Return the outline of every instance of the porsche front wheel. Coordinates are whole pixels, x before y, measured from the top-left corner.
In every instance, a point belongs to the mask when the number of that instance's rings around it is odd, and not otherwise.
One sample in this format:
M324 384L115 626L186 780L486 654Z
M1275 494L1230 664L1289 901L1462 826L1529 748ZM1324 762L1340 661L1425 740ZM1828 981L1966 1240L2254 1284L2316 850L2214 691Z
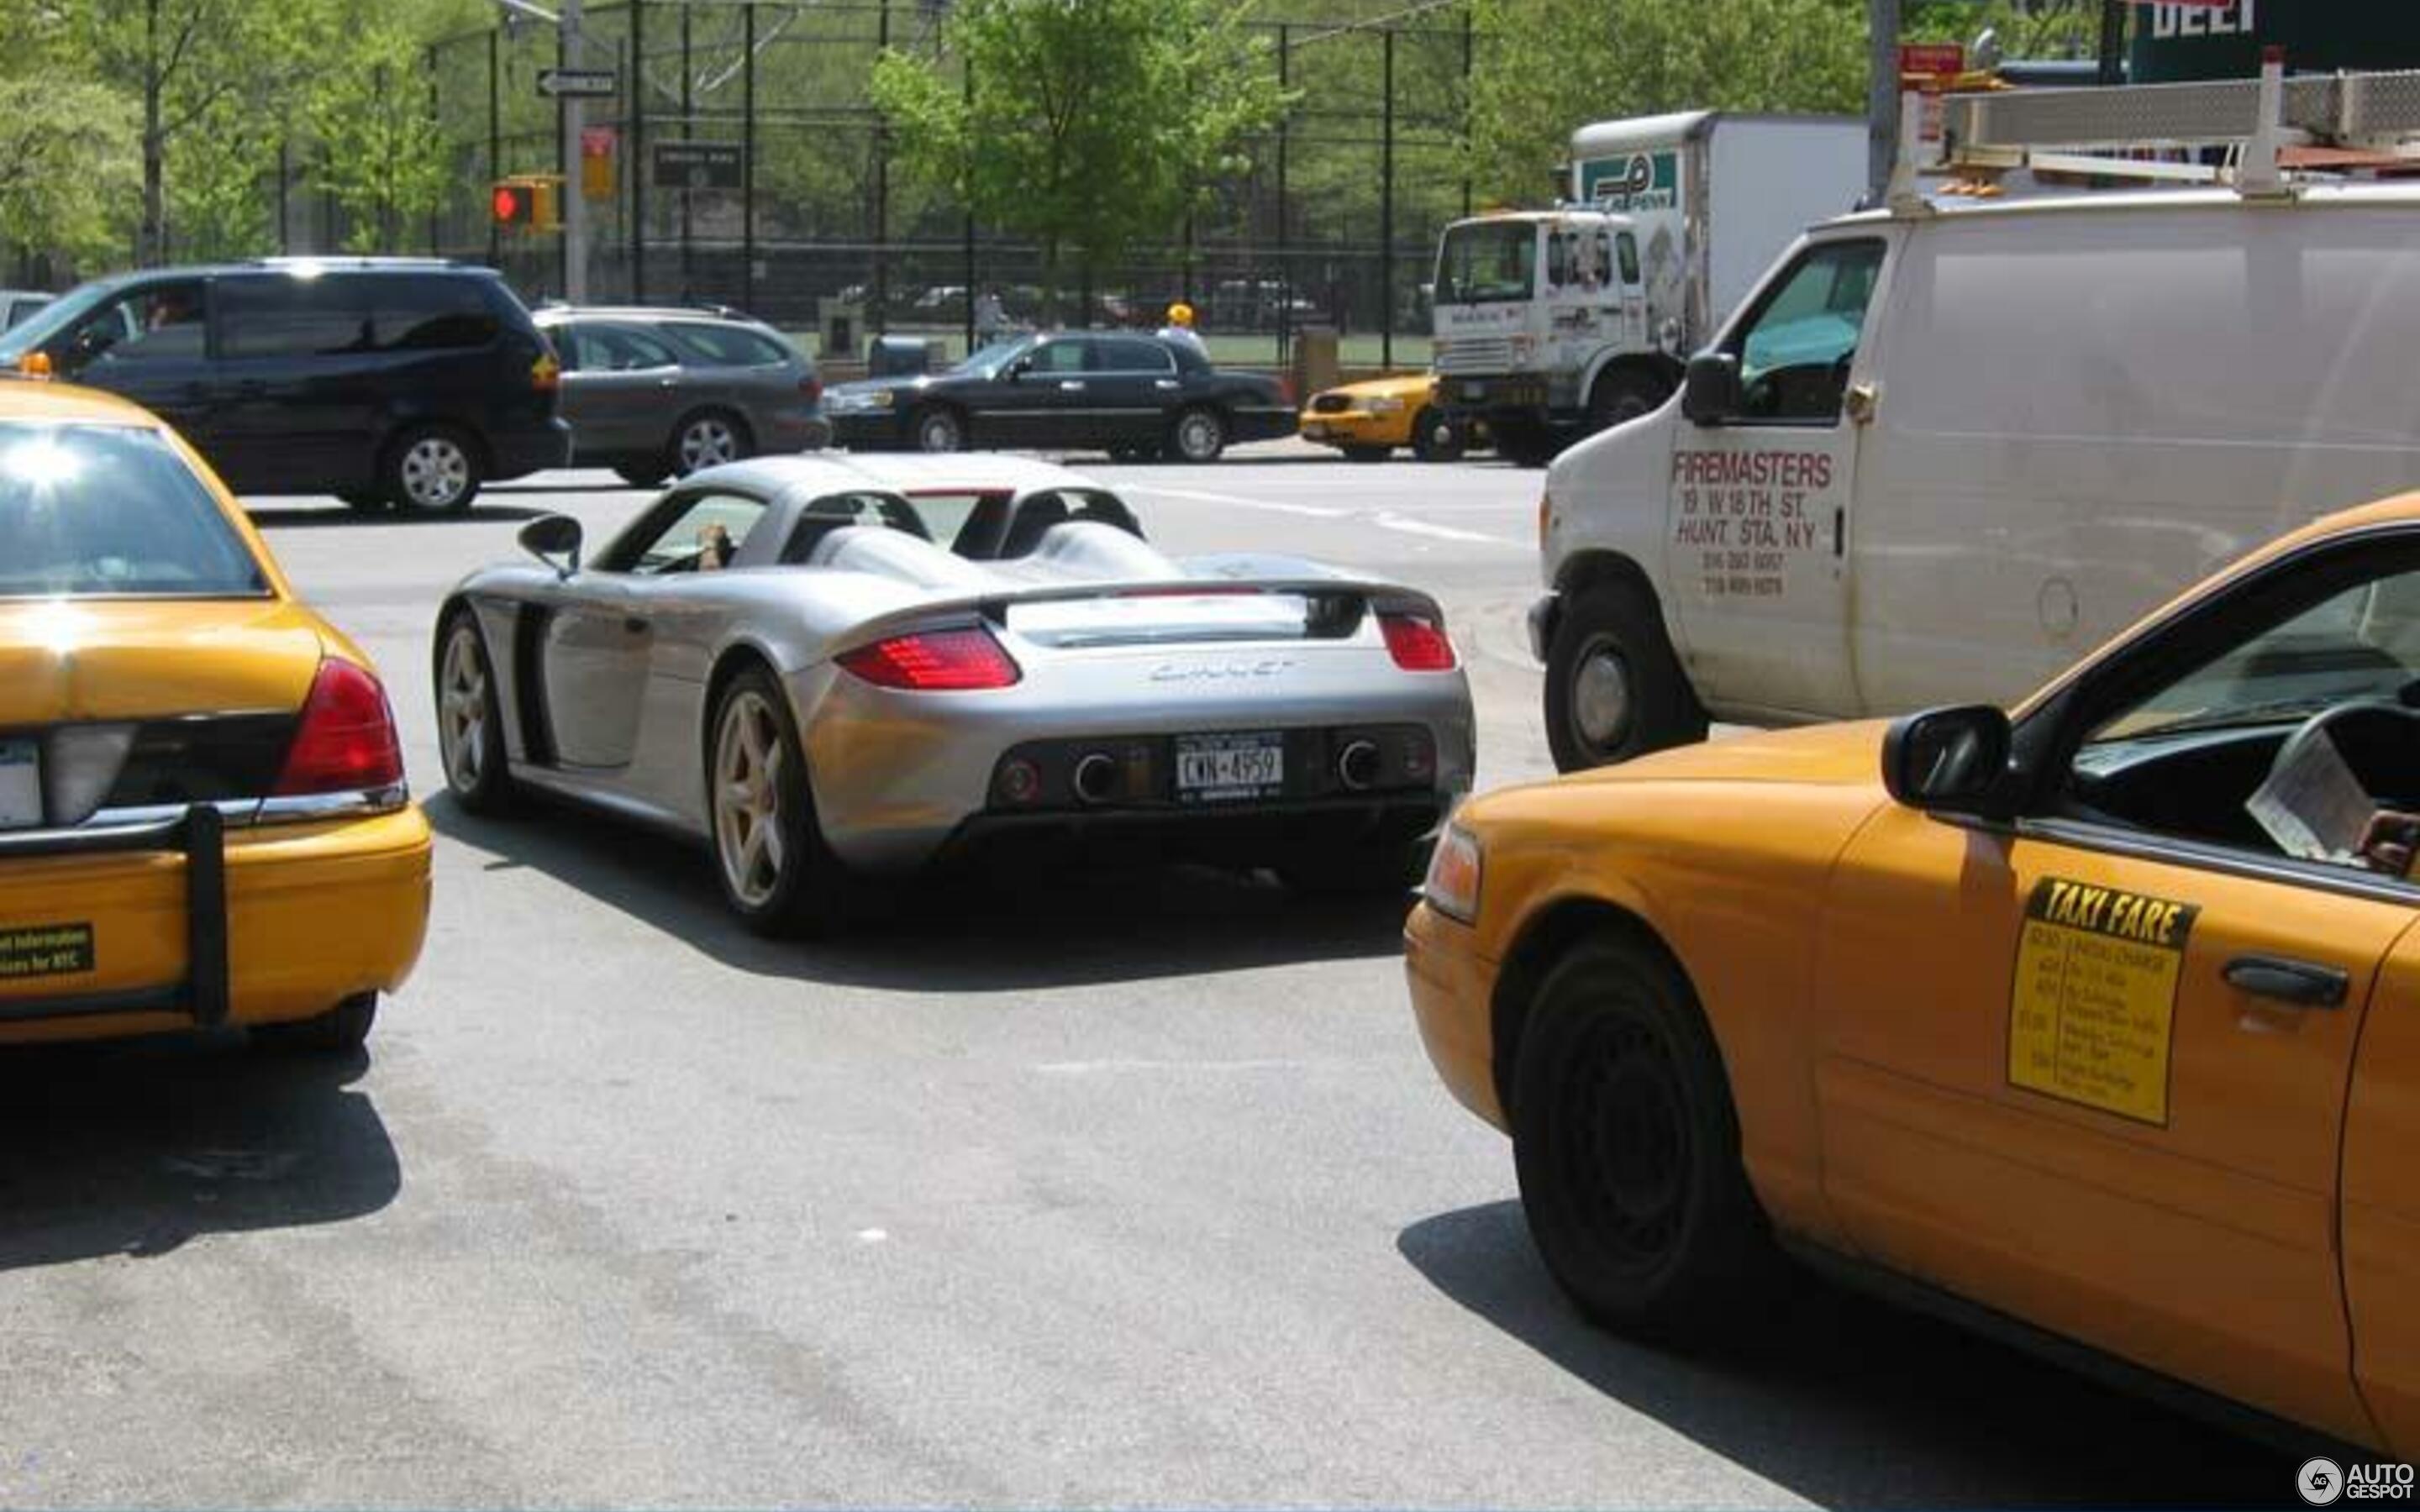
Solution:
M761 667L751 667L729 681L715 706L706 778L717 872L727 903L752 932L769 936L819 934L837 923L846 880L844 867L823 840L788 700L776 680Z
M475 814L495 814L510 810L515 795L507 764L500 700L491 664L474 610L460 606L448 617L440 636L435 679L440 751L448 789L461 808Z

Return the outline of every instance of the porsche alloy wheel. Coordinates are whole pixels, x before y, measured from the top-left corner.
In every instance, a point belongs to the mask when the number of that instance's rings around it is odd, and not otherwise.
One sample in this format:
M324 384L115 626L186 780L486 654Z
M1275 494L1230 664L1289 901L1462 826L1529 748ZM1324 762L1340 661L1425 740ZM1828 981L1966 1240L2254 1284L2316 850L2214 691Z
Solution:
M850 878L822 838L800 746L781 686L765 668L751 665L730 679L716 704L706 774L709 814L718 872L727 903L752 931L768 936L823 933L839 919Z
M682 477L705 468L737 460L747 455L747 446L731 418L715 412L691 417L682 427L675 441L676 471Z
M786 854L781 810L782 767L785 756L783 733L768 701L758 691L742 690L727 702L717 736L714 794L716 840L725 881L736 899L747 907L763 907L770 902L780 885Z
M482 813L499 812L508 804L511 779L504 759L500 702L485 644L473 610L458 608L442 633L435 686L441 754L449 791L466 810Z

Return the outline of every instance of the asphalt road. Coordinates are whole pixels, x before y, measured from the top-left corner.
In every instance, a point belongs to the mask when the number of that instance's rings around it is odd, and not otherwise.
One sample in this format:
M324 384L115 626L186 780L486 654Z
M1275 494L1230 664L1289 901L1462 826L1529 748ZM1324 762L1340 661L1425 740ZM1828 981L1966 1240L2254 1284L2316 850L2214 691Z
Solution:
M1956 1332L1807 1284L1777 1335L1751 1355L1695 1360L1635 1347L1583 1326L1554 1293L1522 1229L1507 1147L1439 1088L1408 1022L1393 904L1306 904L1272 884L1199 872L1008 879L916 897L895 925L833 946L769 946L726 921L704 857L610 824L559 813L505 825L470 819L442 798L427 685L429 622L440 592L541 510L567 510L601 532L643 500L597 473L499 486L463 521L370 522L323 501L262 501L256 514L300 587L380 662L396 693L413 780L440 831L435 920L418 976L387 1008L367 1061L330 1071L253 1058L235 1041L0 1056L0 1501L11 1504L869 1504L1898 1505L2290 1502L2291 1460ZM1353 466L1282 445L1205 468L1103 469L1172 548L1282 547L1399 576L1440 594L1476 675L1486 784L1548 771L1520 617L1533 588L1536 475L1492 464Z

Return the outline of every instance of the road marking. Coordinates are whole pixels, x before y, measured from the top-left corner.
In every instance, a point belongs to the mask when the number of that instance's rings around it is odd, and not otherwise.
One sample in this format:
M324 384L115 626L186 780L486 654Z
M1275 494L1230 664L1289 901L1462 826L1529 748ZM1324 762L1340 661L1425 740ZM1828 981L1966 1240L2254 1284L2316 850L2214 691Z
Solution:
M1221 503L1240 507L1326 519L1358 519L1403 533L1458 542L1507 547L1527 551L1532 548L1531 543L1487 533L1434 524L1391 511L1354 511L1259 500L1211 491L1171 488L1156 486L1130 486L1127 492Z
M1302 1062L1291 1059L1245 1059L1214 1061L1123 1057L1035 1063L1034 1070L1048 1074L1091 1074L1104 1072L1165 1071L1250 1072L1274 1070L1299 1071Z

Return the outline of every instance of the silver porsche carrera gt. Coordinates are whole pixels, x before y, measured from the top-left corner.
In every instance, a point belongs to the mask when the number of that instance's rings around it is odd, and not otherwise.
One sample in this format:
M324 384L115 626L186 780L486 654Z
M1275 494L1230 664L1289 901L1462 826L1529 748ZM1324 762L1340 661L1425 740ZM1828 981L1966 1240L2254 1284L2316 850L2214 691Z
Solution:
M525 527L520 543L537 559L474 572L447 597L437 623L433 662L445 778L465 809L492 812L534 788L709 842L730 906L759 932L811 932L834 922L857 877L901 874L1036 842L1053 861L1103 850L1274 868L1298 886L1408 887L1435 825L1473 779L1474 728L1469 688L1435 601L1422 594L1294 558L1228 555L1171 559L1146 543L1132 511L1096 481L1015 456L771 456L699 471L659 497L599 550L584 554L579 522L551 515Z

